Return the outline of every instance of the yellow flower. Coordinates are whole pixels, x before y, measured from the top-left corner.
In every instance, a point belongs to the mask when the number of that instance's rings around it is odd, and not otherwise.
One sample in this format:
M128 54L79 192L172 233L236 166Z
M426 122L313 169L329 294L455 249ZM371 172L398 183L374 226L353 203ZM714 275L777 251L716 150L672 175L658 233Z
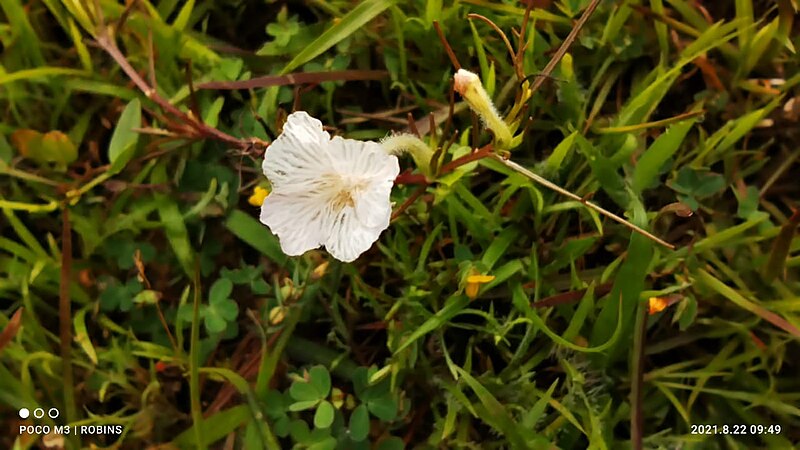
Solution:
M488 283L494 280L496 276L488 275L471 275L467 277L467 283L465 291L466 295L471 299L476 299L480 286L484 284Z
M667 299L658 297L649 297L649 315L653 315L664 310L669 304Z
M249 204L254 205L252 206L260 207L269 193L267 189L260 186L256 186L253 190L252 194L248 200Z

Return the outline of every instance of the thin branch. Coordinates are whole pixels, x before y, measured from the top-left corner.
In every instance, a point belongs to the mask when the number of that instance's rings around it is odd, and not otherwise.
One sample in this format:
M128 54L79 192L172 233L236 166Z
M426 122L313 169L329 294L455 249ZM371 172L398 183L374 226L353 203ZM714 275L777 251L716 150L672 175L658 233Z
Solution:
M364 81L385 79L388 75L388 72L383 70L344 70L340 71L314 72L296 73L292 74L263 76L247 80L233 81L213 81L200 84L196 88L201 89L230 90L241 89L251 89L275 86L281 86L299 84L316 84L328 81Z
M601 214L617 222L665 247L674 250L674 246L657 237L649 232L635 225L621 217L569 191L564 189L524 167L510 160L506 159L496 154L490 154L493 158L513 170L550 189L569 198L579 202Z
M62 365L62 374L65 415L65 419L68 423L76 421L76 415L72 363L72 322L70 294L72 259L72 246L71 227L69 213L69 208L65 205L62 211L62 234L60 280L59 289L59 323L60 353Z
M636 450L641 450L643 447L643 403L642 395L646 333L648 317L647 307L643 304L638 304L637 309L636 326L634 332L634 343L631 380L631 391L630 395L631 409L631 447Z
M526 5L525 14L521 26L518 38L518 46L517 53L514 59L514 63L519 73L522 73L524 52L527 47L527 44L525 36L527 31L527 26L529 22L534 2L530 1Z
M268 144L256 138L246 139L239 139L207 125L179 109L158 94L156 90L147 83L132 66L109 35L107 28L103 28L98 32L95 43L102 49L116 62L134 84L151 100L164 110L192 128L195 132L192 138L210 138L218 140L236 148L246 150L255 144L266 148Z
M486 17L479 14L474 13L470 13L466 16L471 19L473 18L478 19L486 23L498 33L505 44L512 60L512 62L516 61L517 54L514 50L512 45L507 36L495 23ZM519 79L523 78L523 74L520 66L514 64L515 71L516 71Z
M569 49L583 27L595 10L599 4L601 0L592 0L574 27L558 49L554 56L550 60L541 73L542 76L536 78L530 89L530 94L531 98L536 93L543 83L546 78L549 77L557 65Z
M392 221L399 217L405 210L409 207L426 191L427 185L423 184L416 189L396 210L392 213L391 218Z
M462 69L462 67L457 58L452 48L449 44L444 35L442 31L438 21L432 21L439 38L442 43L451 62L456 70Z

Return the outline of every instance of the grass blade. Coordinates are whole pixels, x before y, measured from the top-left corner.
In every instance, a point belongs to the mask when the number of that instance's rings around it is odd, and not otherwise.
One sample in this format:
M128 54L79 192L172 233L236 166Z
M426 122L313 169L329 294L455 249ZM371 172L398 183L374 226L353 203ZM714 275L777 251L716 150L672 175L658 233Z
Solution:
M367 0L362 2L335 24L297 54L282 70L281 75L286 74L294 70L313 59L354 33L364 26L375 17L394 4L395 0Z

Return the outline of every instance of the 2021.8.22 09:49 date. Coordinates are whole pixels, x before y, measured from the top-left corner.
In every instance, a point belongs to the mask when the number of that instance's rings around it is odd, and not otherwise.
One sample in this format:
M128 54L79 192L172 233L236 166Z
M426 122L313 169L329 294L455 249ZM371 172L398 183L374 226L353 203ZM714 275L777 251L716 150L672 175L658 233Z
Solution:
M690 427L690 434L703 435L755 435L774 434L776 435L781 433L781 425L772 425L754 424L750 425L742 424L721 425L709 424L692 424Z

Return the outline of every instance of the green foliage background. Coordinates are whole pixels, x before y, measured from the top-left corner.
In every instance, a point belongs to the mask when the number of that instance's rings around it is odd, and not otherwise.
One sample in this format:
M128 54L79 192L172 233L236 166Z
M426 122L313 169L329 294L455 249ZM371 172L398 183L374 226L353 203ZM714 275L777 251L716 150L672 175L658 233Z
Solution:
M425 133L433 112L437 130L426 139L450 161L492 140L457 97L453 119L448 119L453 68L432 24L437 21L462 66L479 74L502 114L510 109L520 85L501 35L470 12L492 20L522 52L525 76L540 73L590 1L539 1L520 40L525 5L517 1L177 0L149 1L3 0L0 4L0 322L0 446L18 449L44 445L41 436L18 435L20 424L123 425L122 435L63 437L66 447L151 448L790 448L800 440L800 347L800 239L796 236L799 162L796 0L689 1L685 0L602 1L570 50L529 104L530 124L510 158L678 246L671 251L534 183L490 158L465 165L425 187L398 184L392 196L398 206L417 195L371 250L351 264L338 263L321 250L288 259L248 201L255 186L269 186L260 171L263 147L278 134L287 111L306 110L344 137L373 140L407 127L410 113ZM139 89L116 61L95 42L108 31L136 73L177 109L250 145L233 145L188 128ZM233 89L203 88L202 83L247 81L268 74L386 70L380 79ZM693 433L697 424L746 425L746 433L726 436ZM59 407L59 420L21 420L17 410ZM474 273L495 276L473 300L464 290ZM648 311L653 297L670 303L663 311Z

